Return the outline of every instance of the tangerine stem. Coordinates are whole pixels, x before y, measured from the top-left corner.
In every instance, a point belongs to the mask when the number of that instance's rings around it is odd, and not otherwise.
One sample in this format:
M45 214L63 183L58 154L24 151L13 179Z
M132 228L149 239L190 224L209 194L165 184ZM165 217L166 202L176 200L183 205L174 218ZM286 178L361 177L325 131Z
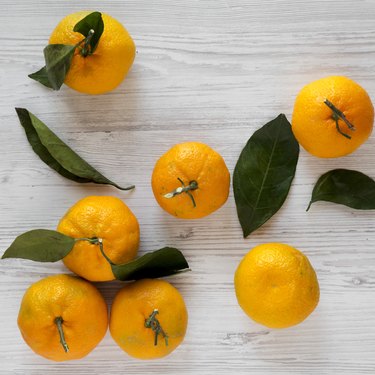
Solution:
M145 321L145 327L147 328L151 328L152 330L155 333L154 344L155 347L158 343L158 335L161 334L165 341L167 347L168 345L168 336L162 328L156 316L159 312L158 309L154 309L152 313L150 315Z
M327 99L323 102L333 111L333 116L332 116L336 124L336 128L339 133L345 137L351 140L351 136L345 133L340 129L338 121L340 119L346 124L349 129L349 130L354 131L356 130L355 125L351 124L342 111L341 111L332 103Z
M80 47L80 53L83 57L87 57L90 53L91 55L91 48L90 44L89 44L96 30L90 29L87 36L76 45L76 47ZM79 46L83 43L84 44L82 48Z
M198 183L194 180L190 181L188 186L187 184L187 187L184 182L178 176L178 181L180 182L182 186L177 188L171 192L168 193L164 195L164 197L169 199L175 197L175 196L180 194L185 193L191 198L194 208L196 207L196 203L191 191L198 189Z
M343 132L342 131L339 126L338 120L340 119L338 117L334 112L333 117L334 121L335 119L336 129L341 135L342 135L348 139L351 139L351 136Z
M100 250L103 256L111 266L114 265L116 264L114 263L113 263L109 257L108 257L104 251L103 245L103 241L102 238L98 238L97 240L99 245Z
M107 261L110 265L116 265L111 260L106 254L104 251L103 244L103 240L102 238L94 237L92 238L78 238L74 240L77 241L87 241L95 245L99 245L100 250L103 256Z
M62 325L64 321L63 320L61 316L57 317L56 317L54 321L57 326L58 332L59 332L60 340L61 345L62 345L65 352L65 353L69 352L69 348L65 340L65 337Z

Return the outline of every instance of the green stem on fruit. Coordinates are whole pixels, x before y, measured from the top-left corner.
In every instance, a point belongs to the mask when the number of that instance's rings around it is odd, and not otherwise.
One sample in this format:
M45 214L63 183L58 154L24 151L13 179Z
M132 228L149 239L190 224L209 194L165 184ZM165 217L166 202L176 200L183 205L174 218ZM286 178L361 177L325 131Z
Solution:
M165 341L166 346L168 346L168 336L162 328L156 316L159 312L158 309L154 309L153 311L147 319L145 319L145 327L147 328L151 328L152 330L155 333L154 344L155 347L158 343L158 337L160 333L163 337Z
M349 130L354 131L356 130L355 125L351 124L342 111L341 111L335 106L327 99L323 102L332 110L333 115L332 116L336 124L336 128L339 133L348 139L351 139L351 136L345 133L340 129L338 121L340 119L346 124L349 129Z
M93 29L90 29L89 33L88 33L87 37L86 37L75 46L79 48L80 48L80 54L84 57L86 57L91 54L91 47L90 42L95 32ZM81 47L81 44L83 44L83 47Z
M54 321L57 326L58 332L59 332L60 340L61 345L62 345L65 352L65 353L69 352L69 348L65 340L65 337L62 325L64 321L63 320L61 316L57 317L56 317Z
M93 237L91 238L79 238L75 239L76 243L78 241L87 241L95 245L99 245L99 248L103 256L107 261L110 265L115 265L115 263L111 261L111 260L106 254L104 251L103 244L103 238Z
M172 198L180 194L185 193L191 198L194 208L196 207L196 203L191 191L198 189L198 183L194 180L189 182L189 185L186 186L182 179L178 178L177 178L179 182L180 182L182 186L177 188L171 192L164 195L165 198Z

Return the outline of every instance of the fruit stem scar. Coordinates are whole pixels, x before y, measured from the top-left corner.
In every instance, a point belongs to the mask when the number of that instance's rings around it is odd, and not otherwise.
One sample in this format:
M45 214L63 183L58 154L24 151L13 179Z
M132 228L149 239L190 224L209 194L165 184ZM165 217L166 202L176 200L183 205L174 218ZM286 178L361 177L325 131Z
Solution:
M91 47L90 42L95 32L93 29L90 29L87 36L81 41L77 44L77 48L78 46L81 50L80 53L83 57L87 57L90 53L91 55ZM79 46L83 43L84 44L83 47L81 47Z
M92 238L78 238L74 240L77 241L87 241L95 245L99 245L99 248L103 256L111 266L116 264L111 261L111 260L106 254L104 251L103 244L103 240L102 238L94 237Z
M196 203L191 191L198 189L198 183L194 180L190 181L188 186L187 184L187 187L184 182L178 176L178 181L180 182L182 186L177 188L171 192L164 195L165 198L172 198L182 193L185 193L191 198L194 208L196 207Z
M155 347L158 343L158 336L160 333L163 337L165 341L166 346L168 346L168 336L161 326L160 323L156 317L156 316L159 312L158 309L154 309L153 311L147 319L145 319L145 327L147 328L151 328L154 333L155 333L154 345Z
M354 131L356 130L355 125L351 124L342 111L341 111L336 107L327 99L325 99L324 103L332 110L333 114L332 118L333 118L336 124L336 128L339 133L345 137L351 140L351 136L341 131L338 121L340 119L346 124L349 129L349 130Z
M62 325L64 321L63 320L61 316L57 317L56 317L54 321L57 326L58 332L59 332L60 340L61 345L62 345L65 352L65 353L69 352L69 348L65 340L65 337Z

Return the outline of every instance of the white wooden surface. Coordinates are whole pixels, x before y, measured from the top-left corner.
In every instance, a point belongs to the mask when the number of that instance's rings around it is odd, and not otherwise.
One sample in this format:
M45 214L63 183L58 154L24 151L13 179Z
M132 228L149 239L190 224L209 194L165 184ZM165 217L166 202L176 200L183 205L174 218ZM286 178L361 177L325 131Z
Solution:
M1 318L0 323L0 374L201 374L375 374L375 233L374 213L355 211L338 205L318 203L305 213L314 181L320 174L335 167L354 168L375 177L375 140L373 136L356 154L336 160L318 160L302 150L295 180L286 204L273 219L246 240L241 237L232 192L226 205L210 217L196 221L181 221L167 215L157 205L150 189L150 177L155 160L174 143L190 140L206 142L221 153L232 171L240 151L253 131L281 112L290 117L296 92L307 82L328 75L347 75L362 84L375 100L375 0L222 0L158 1L136 0L99 1L1 0L0 20L1 62L0 79L1 153L0 164L0 246L3 251L19 233L35 228L54 228L62 214L78 199L91 194L110 194L123 198L138 217L141 227L141 252L157 249L165 245L176 246L184 252L194 272L169 278L186 297L190 318L186 340L173 354L163 360L147 362L133 360L120 350L108 334L99 346L85 359L68 363L53 363L34 355L21 338L15 321L21 298L29 284L47 275L66 271L62 264L40 264L19 260L0 261ZM52 28L64 15L81 9L90 9L108 12L125 24L136 42L138 53L132 71L119 89L107 95L94 97L78 94L65 87L54 94L26 77L42 65L42 49ZM243 255L256 244L269 241L289 243L306 253L316 269L321 287L321 301L315 312L302 325L284 330L269 330L250 321L236 304L232 281L235 268ZM125 193L109 187L77 184L64 179L44 165L31 150L14 111L15 106L25 107L37 115L90 162L118 183L136 183L135 192ZM98 285L109 304L122 283L103 283Z

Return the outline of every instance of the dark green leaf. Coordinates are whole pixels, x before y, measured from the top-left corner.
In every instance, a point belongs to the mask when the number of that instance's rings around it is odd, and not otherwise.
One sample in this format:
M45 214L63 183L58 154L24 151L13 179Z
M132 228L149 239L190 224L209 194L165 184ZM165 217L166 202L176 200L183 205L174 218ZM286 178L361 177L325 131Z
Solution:
M76 47L71 45L57 44L48 44L44 49L44 54L46 65L46 70L49 81L54 90L59 90L62 85L69 70L74 53Z
M45 61L46 65L38 71L29 75L29 77L41 83L47 87L52 88L55 90L59 90L62 85L69 70L76 46L60 44L48 44L44 49L44 53Z
M99 184L108 184L122 190L134 189L134 186L125 187L121 187L104 176L84 160L77 154L56 135L41 121L26 109L22 108L15 108L21 124L24 127L28 140L36 154L48 165L61 175L71 180L82 183L93 182Z
M189 267L187 262L182 253L178 249L166 247L150 253L148 253L137 259L128 263L121 265L111 265L113 273L117 279L122 281L142 279L143 278L156 278L171 275L186 269Z
M309 209L312 203L319 201L326 201L344 205L356 209L366 210L375 209L375 181L368 176L358 171L342 169L335 169L324 174L319 178L314 187L310 203L307 210Z
M72 238L52 230L39 229L26 232L17 237L11 245L5 252L2 257L2 259L9 258L19 258L42 262L55 262L60 260L68 254L74 246L75 240Z
M47 71L45 66L38 71L27 76L39 82L45 86L49 88L53 89L53 87L50 82L48 76Z
M292 132L290 124L284 114L280 114L279 116L255 132L251 137L242 151L235 167L233 178L233 185L238 217L245 237L265 223L280 209L288 194L295 172L299 154L299 146Z
M102 18L102 14L99 12L92 12L76 24L73 31L81 33L84 37L88 37L90 30L95 31L91 38L89 43L90 47L90 55L94 52L98 44L100 38L104 30L104 24Z

